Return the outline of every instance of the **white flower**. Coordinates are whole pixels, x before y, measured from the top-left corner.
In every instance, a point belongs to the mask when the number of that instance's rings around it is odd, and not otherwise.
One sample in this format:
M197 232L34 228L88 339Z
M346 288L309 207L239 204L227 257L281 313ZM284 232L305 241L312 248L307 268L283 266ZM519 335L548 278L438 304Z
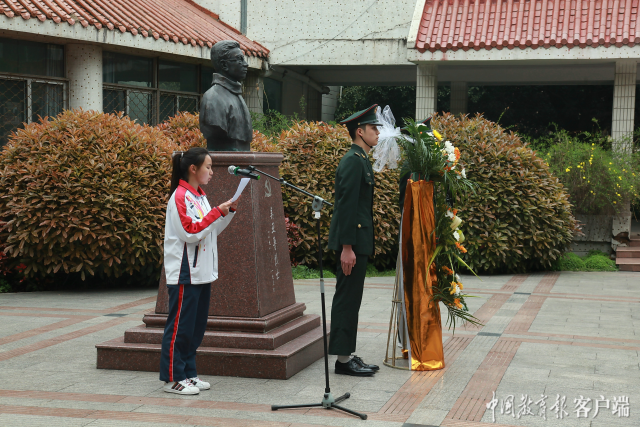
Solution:
M466 173L464 167L461 172L462 177L465 178L466 178Z
M454 146L449 141L445 141L444 145L446 152L450 155L454 154L454 150L455 150Z
M446 215L447 217L452 218L454 217L454 215L452 211L451 210L447 210Z
M456 272L455 276L455 280L458 282L461 282L461 280L458 274Z
M452 163L455 163L456 159L456 157L455 153L452 153L448 154L448 161Z
M460 295L460 289L458 285L456 285L455 290L455 294L456 296Z
M455 237L456 241L459 241L460 237L460 236L457 230L455 232L454 230L453 236Z

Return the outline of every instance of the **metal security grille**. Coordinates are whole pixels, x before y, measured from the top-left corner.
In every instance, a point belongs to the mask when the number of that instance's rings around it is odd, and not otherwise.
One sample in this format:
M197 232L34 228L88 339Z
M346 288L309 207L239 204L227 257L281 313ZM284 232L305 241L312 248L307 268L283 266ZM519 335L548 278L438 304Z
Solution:
M154 125L157 123L156 104L156 89L147 89L133 86L113 85L103 84L103 108L105 113L116 113L123 112L132 119L142 123Z
M68 107L68 83L66 79L47 78L32 76L0 74L0 146L6 144L10 133L21 127L26 123L38 121L40 117L54 117Z
M200 95L181 92L176 92L160 91L160 122L164 121L180 112L189 112L194 113L199 112Z
M142 88L135 86L103 84L103 102L104 112L109 113L121 112L140 123L155 125L166 120L180 112L199 112L200 95L194 93Z

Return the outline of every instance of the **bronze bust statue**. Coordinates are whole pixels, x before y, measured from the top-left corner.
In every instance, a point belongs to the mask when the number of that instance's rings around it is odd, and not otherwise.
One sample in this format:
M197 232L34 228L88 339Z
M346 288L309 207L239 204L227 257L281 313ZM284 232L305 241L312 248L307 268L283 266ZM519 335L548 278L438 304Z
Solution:
M200 112L200 128L207 141L207 150L212 151L250 151L250 145L253 134L251 116L242 95L242 87L241 82L246 77L248 65L238 43L234 41L218 41L211 50L211 59L214 70L212 86L202 97Z

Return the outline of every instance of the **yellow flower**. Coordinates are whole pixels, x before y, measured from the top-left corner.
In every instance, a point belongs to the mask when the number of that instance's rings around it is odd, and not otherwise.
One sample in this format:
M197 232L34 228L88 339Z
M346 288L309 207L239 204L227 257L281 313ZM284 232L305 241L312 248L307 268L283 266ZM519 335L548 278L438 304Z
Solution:
M433 129L432 132L434 136L435 136L438 141L441 141L442 140L442 136L441 135L437 130Z
M568 168L567 167L566 172L570 172L570 168Z

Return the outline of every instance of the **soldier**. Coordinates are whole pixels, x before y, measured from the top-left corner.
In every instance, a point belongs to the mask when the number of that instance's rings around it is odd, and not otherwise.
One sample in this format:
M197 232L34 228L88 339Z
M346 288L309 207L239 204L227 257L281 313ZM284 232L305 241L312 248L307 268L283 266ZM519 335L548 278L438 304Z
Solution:
M356 376L372 376L380 367L367 364L355 354L358 320L358 314L361 304L368 257L374 254L373 208L374 181L373 170L368 157L369 150L377 144L379 132L375 111L377 104L366 109L356 113L341 122L346 125L353 142L350 150L341 160L336 171L335 186L335 205L330 227L329 240L329 248L336 251L338 261L336 274L337 282L331 313L331 327L329 353L338 356L335 366L335 373Z

